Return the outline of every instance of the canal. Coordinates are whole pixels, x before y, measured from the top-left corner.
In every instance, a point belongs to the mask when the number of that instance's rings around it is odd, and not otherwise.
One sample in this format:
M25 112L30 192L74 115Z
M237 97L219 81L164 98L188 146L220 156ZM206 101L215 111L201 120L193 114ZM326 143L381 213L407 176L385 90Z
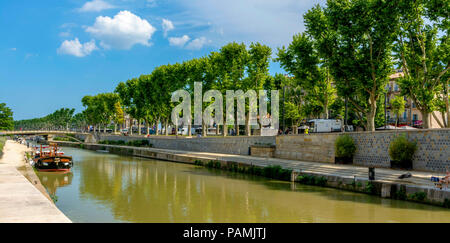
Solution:
M56 201L57 207L74 222L186 222L190 223L201 222L450 222L450 210L443 208L402 201L381 198L368 195L274 180L259 177L209 169L192 165L183 164L117 155L73 148L62 148L67 155L72 155L74 159L74 166L70 174L38 173L39 178L49 193Z

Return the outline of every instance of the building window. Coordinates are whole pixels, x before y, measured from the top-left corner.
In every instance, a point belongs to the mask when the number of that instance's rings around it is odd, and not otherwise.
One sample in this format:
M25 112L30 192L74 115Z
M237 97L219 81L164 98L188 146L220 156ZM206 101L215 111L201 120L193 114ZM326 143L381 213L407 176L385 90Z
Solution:
M395 84L394 89L394 91L398 91L398 86L399 85Z
M418 115L417 114L413 114L413 121L417 121L418 119Z

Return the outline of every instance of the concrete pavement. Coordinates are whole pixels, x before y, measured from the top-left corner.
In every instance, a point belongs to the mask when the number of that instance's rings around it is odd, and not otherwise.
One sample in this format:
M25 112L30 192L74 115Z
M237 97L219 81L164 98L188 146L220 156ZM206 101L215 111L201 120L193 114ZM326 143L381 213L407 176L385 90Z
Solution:
M71 222L54 204L16 169L25 164L24 153L27 147L9 140L5 144L3 157L0 161L0 222L5 223L69 223Z

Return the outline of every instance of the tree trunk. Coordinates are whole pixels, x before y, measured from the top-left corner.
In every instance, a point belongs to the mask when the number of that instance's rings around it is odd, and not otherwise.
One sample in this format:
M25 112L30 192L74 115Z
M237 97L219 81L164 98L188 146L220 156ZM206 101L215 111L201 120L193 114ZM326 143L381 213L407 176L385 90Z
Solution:
M147 131L147 136L151 135L150 134L150 128L149 123L150 122L146 121Z
M434 118L440 127L441 128L445 128L445 118L444 120L443 118L444 124L442 124L434 112L432 112L431 114L433 118L434 116Z
M187 135L189 138L192 134L192 125L188 125L188 130Z
M165 129L165 135L168 136L169 135L168 130L168 120L165 120L165 125L164 123Z
M249 118L249 113L247 113L246 118L245 132L246 136L251 136L251 128Z
M225 121L223 127L222 125L223 129L223 134L222 134L225 138L228 134L228 125L227 127L226 123Z
M160 120L158 117L156 124L156 132L155 130L156 135L159 135L159 131L158 127L160 122Z
M117 124L118 123L114 122L114 133L117 134Z
M450 128L450 112L449 101L448 94L446 93L444 93L445 97L444 97L446 109L447 116L446 125L447 128Z
M133 120L134 119L130 118L130 131L129 129L130 135L133 135Z
M421 109L422 118L423 126L424 129L429 129L431 124L430 123L430 113L426 111L422 111Z
M141 135L141 119L138 119L138 135Z
M204 121L204 119L202 119L202 137L206 137L207 135L207 129L206 125Z
M375 98L374 98L372 94L369 101L370 108L369 106L369 110L367 114L367 131L375 131L375 118L377 106Z

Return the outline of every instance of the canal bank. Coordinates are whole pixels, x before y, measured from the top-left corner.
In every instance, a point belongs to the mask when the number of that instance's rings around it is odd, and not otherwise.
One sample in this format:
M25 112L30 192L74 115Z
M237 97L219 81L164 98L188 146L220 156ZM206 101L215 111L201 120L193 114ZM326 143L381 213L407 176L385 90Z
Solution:
M272 177L283 180L292 181L313 185L328 187L374 195L384 198L389 198L410 201L446 207L450 207L450 193L448 189L441 190L436 188L430 180L431 176L443 176L439 173L411 171L412 177L403 179L397 178L408 171L380 168L376 168L375 180L369 181L367 167L298 161L274 158L263 158L232 154L225 154L174 150L125 146L64 142L56 142L63 146L69 146L87 149L96 151L101 150L116 154L132 156L206 166L221 169Z
M69 223L71 222L53 203L31 167L27 165L24 157L27 150L26 146L17 143L10 140L7 140L3 149L3 155L0 159L0 222L7 223L20 223L24 222L29 223Z

